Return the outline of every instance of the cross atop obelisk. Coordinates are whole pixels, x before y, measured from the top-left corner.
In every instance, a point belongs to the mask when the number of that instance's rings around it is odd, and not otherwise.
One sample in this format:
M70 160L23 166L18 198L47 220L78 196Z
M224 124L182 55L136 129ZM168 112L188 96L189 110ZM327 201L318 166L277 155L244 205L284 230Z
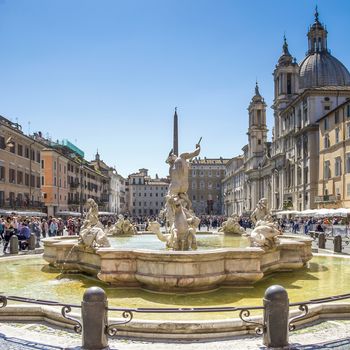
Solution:
M177 107L175 107L174 120L173 138L173 154L177 155L177 156L179 155L178 146L178 122Z

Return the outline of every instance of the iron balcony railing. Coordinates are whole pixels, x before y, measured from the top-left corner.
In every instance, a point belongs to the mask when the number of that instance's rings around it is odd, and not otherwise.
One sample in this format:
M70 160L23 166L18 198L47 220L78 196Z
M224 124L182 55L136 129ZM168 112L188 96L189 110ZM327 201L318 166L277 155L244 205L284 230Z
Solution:
M123 319L115 323L106 325L106 333L111 336L117 335L117 326L131 322L134 316L134 313L155 313L157 314L166 313L170 314L175 313L205 313L228 312L239 312L239 318L245 323L255 326L255 330L256 334L260 335L264 334L265 324L255 322L250 319L251 311L260 310L264 310L264 306L249 306L245 307L210 307L188 308L127 308L111 307L107 308L107 311L114 312L120 312ZM74 329L76 333L81 333L82 329L82 325L80 321L66 314L71 312L73 308L82 309L82 305L61 303L57 301L52 301L22 297L0 295L0 308L6 307L9 301L42 305L61 307L61 312L62 316L74 324ZM301 302L289 303L289 307L297 307L302 313L293 318L289 319L289 330L292 331L296 328L295 323L306 318L309 312L309 306L314 305L339 301L347 299L350 299L350 293L343 294L310 300Z

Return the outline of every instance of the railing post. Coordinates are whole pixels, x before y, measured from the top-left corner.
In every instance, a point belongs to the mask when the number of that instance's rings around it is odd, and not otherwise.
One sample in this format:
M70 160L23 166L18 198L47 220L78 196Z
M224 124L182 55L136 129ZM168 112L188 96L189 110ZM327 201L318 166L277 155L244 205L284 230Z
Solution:
M325 233L319 233L318 240L318 248L323 249L325 249L326 242Z
M283 348L288 346L289 322L289 301L287 291L282 286L274 285L267 289L263 300L264 310L264 323L265 327L263 337L263 344L269 348Z
M106 294L102 288L96 287L91 287L86 290L83 297L82 308L82 348L86 350L96 350L109 349L108 343L108 339L106 331L108 322L107 317L107 310L108 304Z
M19 243L17 235L12 235L10 238L10 254L18 254L19 252Z
M35 234L33 233L31 233L29 238L28 241L28 250L35 250Z
M342 239L341 235L338 235L334 237L334 252L339 253L343 252L342 251Z

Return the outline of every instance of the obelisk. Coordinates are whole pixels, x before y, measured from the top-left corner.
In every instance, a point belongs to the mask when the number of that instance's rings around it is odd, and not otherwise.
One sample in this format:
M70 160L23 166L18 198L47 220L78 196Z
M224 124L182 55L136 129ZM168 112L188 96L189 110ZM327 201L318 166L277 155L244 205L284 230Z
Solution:
M173 137L173 154L177 155L177 156L179 155L178 148L178 122L177 107L175 107L174 120Z

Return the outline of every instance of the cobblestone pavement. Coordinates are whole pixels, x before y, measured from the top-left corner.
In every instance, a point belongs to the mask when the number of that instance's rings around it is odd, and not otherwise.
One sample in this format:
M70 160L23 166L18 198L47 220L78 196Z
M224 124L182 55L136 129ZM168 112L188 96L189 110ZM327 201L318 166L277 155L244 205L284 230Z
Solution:
M35 323L11 323L9 322L0 324L0 350L9 350L54 350L65 349L76 350L80 349L81 340L80 335L45 324ZM290 336L291 350L314 350L325 349L346 350L350 350L350 320L343 321L330 320L305 328L293 332ZM247 336L245 337L238 337L227 340L204 342L199 341L185 342L156 342L136 341L125 339L114 339L110 340L110 345L111 349L125 350L162 350L166 349L177 350L230 350L234 349L243 350L259 350L266 349L262 344L262 337L258 336Z

